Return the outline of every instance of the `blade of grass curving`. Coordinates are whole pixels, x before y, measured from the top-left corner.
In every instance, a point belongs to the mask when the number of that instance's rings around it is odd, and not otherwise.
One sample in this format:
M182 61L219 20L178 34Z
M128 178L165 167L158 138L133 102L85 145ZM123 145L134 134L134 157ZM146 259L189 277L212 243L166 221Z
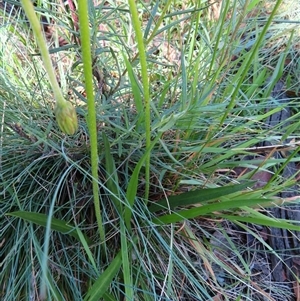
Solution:
M250 227L247 226L244 222L240 222L236 220L233 220L234 223L238 226L245 230L247 234L248 233L250 234L258 241L268 250L274 255L278 258L279 262L280 261L282 260L281 255L282 254L277 253L265 240L264 238L255 231L252 231Z
M47 283L47 287L49 288L48 293L47 291L49 298L47 299L52 299L52 298L59 301L63 301L64 300L62 295L60 290L59 292L58 290L56 281L54 281L53 276L49 271L47 271L45 280ZM44 256L43 252L42 247L38 238L34 235L30 238L32 239L33 246L35 249L36 255L39 262L42 267L43 256ZM52 297L51 295L52 293Z
M90 34L88 12L88 5L87 1L83 0L78 0L78 10L80 26L80 31L82 51L83 63L85 82L85 88L87 96L87 100L88 110L87 120L90 136L90 151L92 176L92 180L94 203L95 212L100 236L100 240L103 244L105 250L105 232L101 216L101 211L99 198L98 173L98 147L97 134L96 113L94 97L93 84L92 62L91 57Z
M163 20L164 19L170 18L170 20L173 20L172 16L183 15L184 15L184 17L178 20L177 19L159 29L157 28L155 32L153 29L153 34L148 38L147 43L147 44L152 40L154 36L158 35L168 30L176 27L175 25L179 24L191 18L190 13L196 13L200 11L203 11L203 8L196 9L194 8L192 9L181 10L174 13L170 13L164 16Z
M233 199L235 200L226 201L222 200L218 203L214 203L195 208L190 209L186 210L181 210L177 212L172 214L168 214L153 218L153 222L157 224L168 224L182 221L186 219L189 219L204 215L207 215L224 210L231 210L243 207L244 206L254 206L258 204L261 204L272 201L269 199Z
M88 290L87 294L84 299L84 301L97 301L105 295L113 279L117 274L118 273L122 263L122 255L120 251L111 262L110 264L100 276L94 283L90 289Z
M146 54L143 37L142 31L142 27L140 22L135 0L128 0L133 26L136 36L136 40L138 49L141 68L141 73L143 86L144 104L145 125L146 143L146 148L147 155L145 159L145 200L148 200L150 184L150 152L147 151L151 146L151 111L150 96L149 79L147 67L147 63Z
M187 206L201 203L213 200L235 193L252 186L255 183L252 181L247 181L246 183L240 184L221 187L204 189L193 191L188 192L173 196L168 197L168 200L164 199L158 201L150 206L149 207L149 211L153 213L159 210L166 209L173 209L179 206Z
M79 241L81 241L80 235L89 244L91 244L91 240L82 233L80 229L74 227L61 220L52 217L51 222L51 226L50 224L51 229L62 233L67 234L75 238ZM11 216L13 216L21 218L26 221L34 223L41 226L46 227L47 225L48 216L44 214L40 213L25 211L14 211L16 212L11 212L6 214L6 215Z

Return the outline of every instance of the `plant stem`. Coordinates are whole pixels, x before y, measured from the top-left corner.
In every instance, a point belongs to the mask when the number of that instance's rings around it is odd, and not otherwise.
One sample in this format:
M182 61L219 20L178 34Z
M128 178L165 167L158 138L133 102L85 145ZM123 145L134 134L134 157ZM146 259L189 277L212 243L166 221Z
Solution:
M30 0L21 0L22 5L30 24L35 36L41 55L44 65L48 75L51 86L52 87L57 106L63 105L67 102L65 100L58 83L55 74L52 64L50 56L47 48L45 39L42 33L41 26L39 21L36 15L33 4Z
M87 0L78 0L78 11L79 15L80 31L82 51L82 55L84 72L85 80L85 86L87 97L88 112L87 119L90 137L91 160L92 180L93 191L94 205L97 222L100 235L100 239L104 246L105 238L105 233L102 221L99 197L98 174L98 154L97 137L96 114L93 86L92 61L91 57L90 36Z
M146 149L149 149L151 145L151 120L150 93L148 77L147 64L146 55L143 37L141 28L141 24L139 20L138 13L136 5L135 0L128 0L131 15L134 29L136 37L139 54L139 60L140 58L142 80L144 95L145 122L146 142ZM145 191L145 197L146 203L149 197L150 177L150 152L145 159L145 180L146 184Z

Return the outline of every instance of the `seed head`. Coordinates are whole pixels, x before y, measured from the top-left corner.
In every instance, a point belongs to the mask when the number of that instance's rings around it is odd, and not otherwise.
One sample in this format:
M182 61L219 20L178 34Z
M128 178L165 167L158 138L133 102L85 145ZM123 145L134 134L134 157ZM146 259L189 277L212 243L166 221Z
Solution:
M69 135L72 135L77 131L78 127L78 123L76 111L74 107L70 102L66 101L63 103L58 103L55 109L55 113L56 119L60 129L65 133Z

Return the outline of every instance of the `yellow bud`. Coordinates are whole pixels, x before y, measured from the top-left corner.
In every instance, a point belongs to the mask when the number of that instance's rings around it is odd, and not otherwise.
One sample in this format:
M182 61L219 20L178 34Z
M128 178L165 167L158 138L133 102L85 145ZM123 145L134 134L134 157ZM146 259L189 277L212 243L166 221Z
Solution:
M56 119L60 129L65 133L69 135L72 135L77 131L78 127L78 122L75 108L74 107L70 102L66 101L63 103L58 103L55 109L55 113Z

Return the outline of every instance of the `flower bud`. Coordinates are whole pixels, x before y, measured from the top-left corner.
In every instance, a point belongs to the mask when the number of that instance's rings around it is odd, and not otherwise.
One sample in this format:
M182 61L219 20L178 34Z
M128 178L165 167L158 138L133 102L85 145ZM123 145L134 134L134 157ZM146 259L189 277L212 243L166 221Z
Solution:
M72 135L77 131L78 127L78 122L75 108L74 107L70 102L66 101L63 103L58 103L55 109L55 113L56 119L60 129L65 133L69 135Z

